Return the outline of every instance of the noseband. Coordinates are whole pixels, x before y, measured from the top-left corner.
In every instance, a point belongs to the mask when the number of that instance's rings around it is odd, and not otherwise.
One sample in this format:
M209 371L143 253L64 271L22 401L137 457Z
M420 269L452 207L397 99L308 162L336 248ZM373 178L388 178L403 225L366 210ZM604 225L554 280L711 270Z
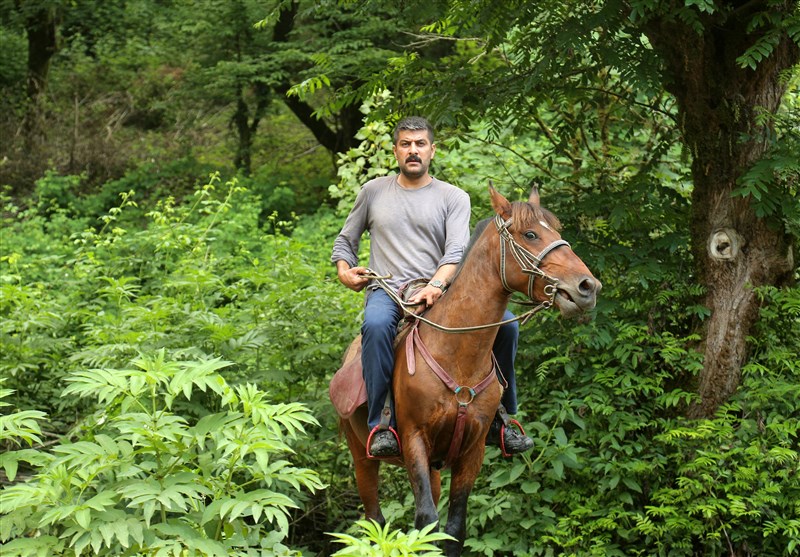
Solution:
M508 250L520 266L522 273L529 275L527 294L530 299L534 299L534 281L538 277L547 283L544 287L544 292L548 299L542 302L541 306L546 309L552 306L557 292L558 279L545 274L540 268L543 259L553 250L563 245L570 247L569 243L562 239L555 240L546 247L536 256L516 242L509 230L513 219L504 220L497 214L494 220L501 239L500 246L500 271L501 279L504 289L510 293L514 292L509 286L506 276L506 251Z

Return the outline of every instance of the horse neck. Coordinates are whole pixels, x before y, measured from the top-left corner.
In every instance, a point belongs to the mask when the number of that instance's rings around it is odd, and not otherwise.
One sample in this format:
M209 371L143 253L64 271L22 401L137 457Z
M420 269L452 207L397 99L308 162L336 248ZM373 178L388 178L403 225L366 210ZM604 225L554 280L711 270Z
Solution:
M443 326L452 328L478 326L501 321L509 301L509 296L503 287L499 273L499 256L496 249L492 249L492 244L484 234L470 251L456 279L445 294L426 315L430 320ZM474 364L466 367L475 368L474 362L489 361L491 348L499 328L495 327L465 333L451 333L440 331L423 324L421 328L421 334L432 353L441 352ZM479 374L486 370L479 370Z

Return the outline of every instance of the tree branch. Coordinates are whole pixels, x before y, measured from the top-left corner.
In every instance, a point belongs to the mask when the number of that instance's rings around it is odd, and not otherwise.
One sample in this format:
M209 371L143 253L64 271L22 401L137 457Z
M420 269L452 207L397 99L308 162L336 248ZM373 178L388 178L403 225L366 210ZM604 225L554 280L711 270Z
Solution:
M552 179L567 184L575 186L579 186L578 183L559 176L555 174L545 166L529 158L512 148L500 143L470 134L464 134L464 137L478 141L488 145L499 147L508 151L521 159L527 164L539 170Z

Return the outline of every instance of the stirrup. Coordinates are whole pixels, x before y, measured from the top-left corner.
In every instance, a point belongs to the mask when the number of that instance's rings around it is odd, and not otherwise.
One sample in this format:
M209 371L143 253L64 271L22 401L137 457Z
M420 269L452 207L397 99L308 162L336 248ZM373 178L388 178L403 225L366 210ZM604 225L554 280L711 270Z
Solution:
M511 458L517 453L508 453L505 448L505 439L504 437L505 429L511 425L514 425L519 431L521 435L526 436L525 432L521 424L515 419L508 417L508 422L503 424L500 429L499 435L500 439L500 447L502 456L506 458Z
M512 457L517 453L510 453L506 450L505 443L505 432L506 428L512 425L518 429L522 436L526 436L524 429L519 421L510 417L502 403L498 407L495 418L495 420L499 419L501 423L499 434L499 443L498 443L502 456L508 458Z
M398 434L394 428L390 426L383 426L383 424L379 424L372 428L366 441L366 455L368 459L375 460L380 460L398 458L402 455L402 446ZM399 453L398 455L382 456L376 456L370 453L370 448L373 437L379 431L390 431L394 436L397 443Z

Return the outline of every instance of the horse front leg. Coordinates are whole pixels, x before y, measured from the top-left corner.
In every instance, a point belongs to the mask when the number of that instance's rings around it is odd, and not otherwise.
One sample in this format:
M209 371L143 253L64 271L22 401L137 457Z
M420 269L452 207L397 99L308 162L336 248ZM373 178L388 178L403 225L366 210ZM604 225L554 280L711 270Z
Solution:
M462 552L466 534L466 523L468 499L482 464L485 447L481 442L477 447L467 453L461 455L452 467L448 515L448 519L444 531L455 539L455 541L449 540L445 541L445 554L449 557L459 557Z
M415 528L420 529L429 524L437 522L439 518L436 503L439 497L440 489L440 483L437 470L433 479L427 448L420 435L406 441L404 449L404 459L415 499ZM436 485L432 485L432 479L437 480Z

